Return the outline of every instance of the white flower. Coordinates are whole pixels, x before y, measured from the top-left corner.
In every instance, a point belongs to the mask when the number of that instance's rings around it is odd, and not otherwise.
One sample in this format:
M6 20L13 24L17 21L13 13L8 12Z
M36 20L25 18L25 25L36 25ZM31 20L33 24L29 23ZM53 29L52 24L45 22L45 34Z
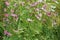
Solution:
M39 20L41 20L42 14L41 13L37 15L34 16Z
M43 8L41 9L46 12L47 12L47 10Z
M32 22L33 20L29 18L27 18L27 21Z
M43 0L38 0L38 2L43 2Z
M39 16L42 17L42 14L40 12Z

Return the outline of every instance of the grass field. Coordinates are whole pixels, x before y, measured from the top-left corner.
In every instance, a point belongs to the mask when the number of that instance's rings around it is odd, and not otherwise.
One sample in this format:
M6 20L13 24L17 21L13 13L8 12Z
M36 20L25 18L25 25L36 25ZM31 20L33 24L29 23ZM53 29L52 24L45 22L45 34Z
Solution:
M0 0L0 40L60 40L60 0Z

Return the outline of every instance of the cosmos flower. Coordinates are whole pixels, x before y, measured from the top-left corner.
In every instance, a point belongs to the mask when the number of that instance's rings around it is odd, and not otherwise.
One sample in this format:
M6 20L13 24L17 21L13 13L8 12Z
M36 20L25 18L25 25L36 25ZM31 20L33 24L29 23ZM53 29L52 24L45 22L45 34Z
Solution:
M7 1L5 2L6 6L9 6L11 4Z
M12 15L10 16L17 17L17 15L15 14L10 14Z
M8 14L4 14L5 17L8 17L10 15Z
M46 12L47 16L51 16L51 12L47 12L47 14Z

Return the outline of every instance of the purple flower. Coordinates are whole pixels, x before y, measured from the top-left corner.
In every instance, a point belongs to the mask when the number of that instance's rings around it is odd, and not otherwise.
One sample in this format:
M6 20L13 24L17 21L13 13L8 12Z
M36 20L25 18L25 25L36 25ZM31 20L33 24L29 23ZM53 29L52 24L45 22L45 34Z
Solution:
M11 32L10 34L7 30L4 30L4 35L11 36Z
M51 16L51 12L47 12L47 16Z

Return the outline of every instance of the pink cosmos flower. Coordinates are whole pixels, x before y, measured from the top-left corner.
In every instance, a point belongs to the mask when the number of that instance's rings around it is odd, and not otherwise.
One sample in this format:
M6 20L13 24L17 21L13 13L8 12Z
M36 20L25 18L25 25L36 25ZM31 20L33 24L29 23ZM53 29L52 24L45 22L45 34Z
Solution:
M7 30L4 30L4 35L11 36L11 32L10 34Z
M51 12L47 12L47 16L51 16Z
M4 14L5 17L8 17L10 15L8 14Z
M4 33L6 36L8 32L6 31L8 30L4 30Z
M13 18L14 19L17 21L18 21L18 15L14 14L11 14L11 15Z
M17 17L17 15L15 14L10 14L12 15L10 16Z
M8 1L5 2L5 3L8 7L10 5Z

